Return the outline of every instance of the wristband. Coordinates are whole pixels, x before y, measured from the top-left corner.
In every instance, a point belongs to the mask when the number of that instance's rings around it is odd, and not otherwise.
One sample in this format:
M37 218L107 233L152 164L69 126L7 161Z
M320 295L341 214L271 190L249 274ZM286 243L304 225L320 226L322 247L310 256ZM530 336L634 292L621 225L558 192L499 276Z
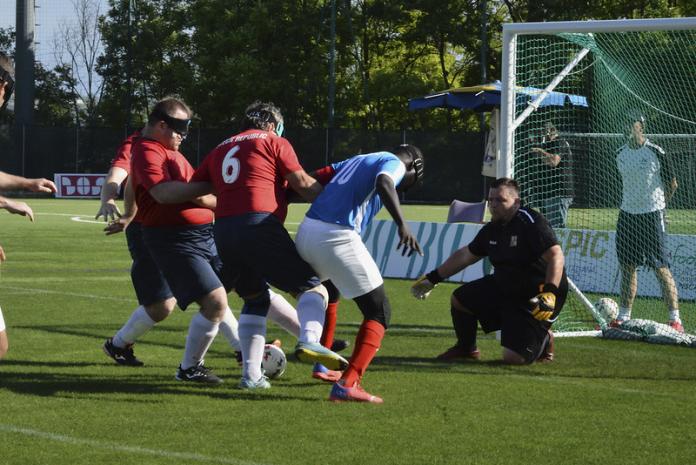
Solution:
M555 295L557 293L558 289L558 287L552 283L546 283L543 285L542 292L549 292L554 294Z
M435 269L430 272L426 274L426 278L434 285L439 283L443 281L444 279L438 272L436 267Z

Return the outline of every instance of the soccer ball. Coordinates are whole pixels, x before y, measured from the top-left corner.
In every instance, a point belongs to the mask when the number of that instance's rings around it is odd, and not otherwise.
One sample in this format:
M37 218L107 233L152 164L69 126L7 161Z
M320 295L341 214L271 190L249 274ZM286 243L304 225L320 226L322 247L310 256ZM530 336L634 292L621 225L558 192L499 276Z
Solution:
M266 376L273 379L278 378L284 373L287 365L287 359L285 353L277 346L270 344L265 344L264 353L261 365L262 370Z
M619 308L617 302L609 298L601 298L594 304L596 309L605 320L609 322L617 318Z

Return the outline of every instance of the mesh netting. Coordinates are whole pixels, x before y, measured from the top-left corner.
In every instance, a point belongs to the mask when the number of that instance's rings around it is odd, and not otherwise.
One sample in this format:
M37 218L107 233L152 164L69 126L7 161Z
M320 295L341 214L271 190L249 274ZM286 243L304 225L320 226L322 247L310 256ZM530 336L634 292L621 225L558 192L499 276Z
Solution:
M691 333L696 329L693 301L696 297L696 94L696 30L544 35L521 35L517 37L515 85L544 89L585 47L589 51L554 90L568 95L563 106L541 106L519 125L514 134L514 177L521 183L523 200L546 215L556 231L565 253L568 273L590 302L607 295L625 306L635 289L632 317L667 322L669 307L680 307L684 328ZM597 324L576 297L571 297L557 326L561 329L591 329ZM527 104L517 96L516 116L522 114Z

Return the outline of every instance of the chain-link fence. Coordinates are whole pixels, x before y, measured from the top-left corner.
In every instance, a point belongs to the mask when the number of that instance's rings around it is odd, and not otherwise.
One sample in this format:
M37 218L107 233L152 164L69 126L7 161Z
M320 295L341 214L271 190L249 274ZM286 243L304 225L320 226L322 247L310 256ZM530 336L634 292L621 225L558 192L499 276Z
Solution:
M484 148L484 137L482 133L394 131L375 132L344 129L327 130L323 129L289 128L285 135L293 145L304 167L309 171L357 154L390 149L401 143L415 144L423 151L426 162L426 172L423 184L409 191L405 200L415 202L447 203L455 198L467 201L480 201L484 196L484 179L481 174L481 165ZM125 128L100 128L25 126L0 126L0 170L29 177L52 177L54 173L102 173L106 172L119 144L130 131ZM193 128L180 150L194 166L198 165L208 152L224 139L237 132L233 129L209 129Z

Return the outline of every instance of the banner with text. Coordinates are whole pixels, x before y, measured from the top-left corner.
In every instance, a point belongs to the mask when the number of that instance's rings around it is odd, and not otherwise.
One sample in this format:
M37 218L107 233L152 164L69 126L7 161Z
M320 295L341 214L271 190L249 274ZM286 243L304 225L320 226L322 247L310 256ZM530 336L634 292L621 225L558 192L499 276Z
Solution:
M54 173L54 181L57 187L56 198L96 198L100 197L101 191L106 175L107 174Z
M396 226L391 220L375 220L363 234L363 240L384 277L395 278L416 279L439 265L455 251L469 243L482 226L478 224L409 222L410 229L415 234L424 252L424 257L415 254L410 257L404 256L396 248L399 240ZM564 251L568 275L582 291L618 295L620 286L619 267L615 250L615 231L607 231L563 229L556 231L559 242ZM680 299L696 300L696 275L693 271L696 267L696 235L669 235L667 243L671 271L677 284ZM660 288L654 272L646 267L640 267L638 276L639 286L638 293L642 296L661 296ZM482 260L447 280L453 282L464 282L478 279L491 270L488 260Z

